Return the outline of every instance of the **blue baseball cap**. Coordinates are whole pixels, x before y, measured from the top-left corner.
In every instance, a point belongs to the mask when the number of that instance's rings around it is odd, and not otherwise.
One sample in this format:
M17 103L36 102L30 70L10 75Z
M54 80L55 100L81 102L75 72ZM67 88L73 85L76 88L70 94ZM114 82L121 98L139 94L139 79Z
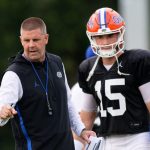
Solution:
M94 56L95 56L95 54L92 49L91 46L88 46L87 50L86 48L85 57L86 59L91 57Z

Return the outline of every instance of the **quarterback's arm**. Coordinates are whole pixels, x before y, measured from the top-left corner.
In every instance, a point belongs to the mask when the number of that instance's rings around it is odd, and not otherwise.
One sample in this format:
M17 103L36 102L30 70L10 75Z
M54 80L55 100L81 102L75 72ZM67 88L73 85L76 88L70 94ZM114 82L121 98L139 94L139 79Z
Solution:
M15 73L11 71L7 71L4 75L2 79L0 90L0 126L2 126L6 124L9 119L10 118L17 113L15 109L14 108L14 107L17 102L22 96L23 92L21 83L19 78L16 73Z
M146 83L140 86L139 89L142 95L144 101L146 105L149 112L150 114L150 91L149 93L150 89L150 82L149 82L147 83Z
M90 94L88 94L84 93L82 97L83 101L82 104L82 108L80 114L81 118L87 129L88 129L92 130L93 126L97 113L97 107L94 97Z
M92 130L93 126L96 116L96 112L89 112L82 110L80 114L82 120L85 125L86 129Z

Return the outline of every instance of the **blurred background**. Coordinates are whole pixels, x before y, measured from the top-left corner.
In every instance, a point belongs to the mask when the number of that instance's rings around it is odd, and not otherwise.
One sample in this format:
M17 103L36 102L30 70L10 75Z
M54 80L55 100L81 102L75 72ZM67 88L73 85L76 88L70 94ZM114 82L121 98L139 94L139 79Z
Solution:
M86 36L86 24L89 18L94 11L99 8L104 7L110 7L117 11L121 14L124 19L126 23L126 31L125 35L126 41L126 48L128 49L135 48L150 49L150 9L150 1L148 0L87 0L34 0L12 0L14 1L6 0L0 0L0 34L1 32L0 41L0 76L1 78L8 64L8 58L14 55L22 49L19 39L20 31L20 25L24 19L32 16L41 17L45 21L49 35L49 42L47 46L47 51L59 55L62 59L64 63L68 80L70 87L76 82L77 78L77 69L79 64L85 57L85 49L89 46L89 42ZM8 124L0 128L0 150L14 150L14 141L11 132L10 122Z

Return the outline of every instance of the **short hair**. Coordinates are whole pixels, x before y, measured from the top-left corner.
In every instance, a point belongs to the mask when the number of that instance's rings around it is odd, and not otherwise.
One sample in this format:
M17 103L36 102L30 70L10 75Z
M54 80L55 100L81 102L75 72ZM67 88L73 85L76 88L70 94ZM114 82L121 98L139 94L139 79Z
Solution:
M20 30L20 35L23 29L24 30L29 31L40 28L43 34L46 34L47 32L46 25L42 19L37 17L31 17L26 19L22 22Z

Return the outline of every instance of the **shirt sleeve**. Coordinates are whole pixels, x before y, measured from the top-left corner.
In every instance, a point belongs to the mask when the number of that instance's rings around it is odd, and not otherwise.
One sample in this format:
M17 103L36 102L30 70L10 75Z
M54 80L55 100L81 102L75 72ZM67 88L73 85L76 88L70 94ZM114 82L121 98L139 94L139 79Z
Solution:
M95 100L92 94L83 93L82 96L82 102L83 100L81 108L82 111L91 112L96 112L97 110L97 105Z
M2 79L0 90L0 111L2 107L3 106L7 104L10 104L11 106L16 104L18 100L20 100L23 94L23 90L22 87L21 82L18 76L15 72L11 71L7 71L4 75ZM4 125L5 124L6 124L9 119L5 119L5 121L2 119L0 119L0 126Z
M71 93L67 80L65 72L65 71L64 69L65 79L66 88L67 92L68 104L69 117L72 130L73 130L79 137L82 131L85 127L82 121L81 120L81 119L73 104L71 100Z
M149 82L145 84L144 84L140 86L139 85L139 89L140 91L142 96L145 103L149 103L150 101L150 91L149 93L150 86L150 82Z
M80 88L78 83L75 83L73 87L71 89L71 100L72 102L75 107L75 109L76 109L78 113L80 113L82 106L82 102L83 102L82 98L83 92L81 88Z
M79 112L81 112L82 109L82 111L93 112L93 111L96 112L97 110L97 105L95 100L92 94L88 94L83 92L81 88L80 88L78 83L77 83L72 87L71 92L71 100L73 104L74 105L76 110Z

